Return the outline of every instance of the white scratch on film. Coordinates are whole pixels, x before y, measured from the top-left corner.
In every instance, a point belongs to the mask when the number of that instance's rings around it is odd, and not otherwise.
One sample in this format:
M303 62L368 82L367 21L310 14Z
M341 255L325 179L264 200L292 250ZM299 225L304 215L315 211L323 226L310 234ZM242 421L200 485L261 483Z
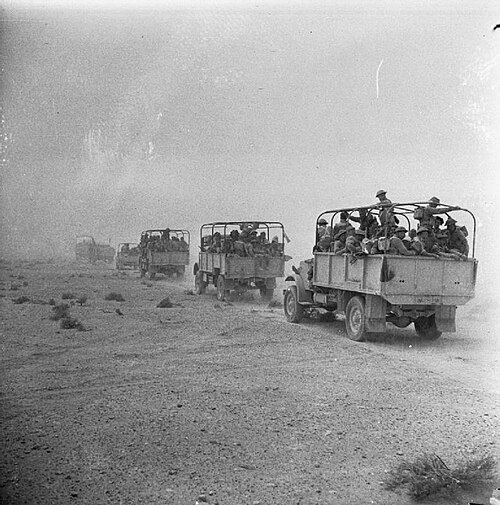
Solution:
M376 76L376 90L377 100L379 97L379 72L384 60L382 59L377 69Z

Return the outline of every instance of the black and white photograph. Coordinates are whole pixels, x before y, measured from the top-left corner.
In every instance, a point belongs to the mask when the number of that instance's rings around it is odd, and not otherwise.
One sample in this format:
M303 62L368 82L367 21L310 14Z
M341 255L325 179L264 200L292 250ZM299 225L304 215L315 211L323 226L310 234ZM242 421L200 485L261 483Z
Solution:
M500 505L500 236L500 5L493 1L475 0L1 0L0 5L0 505Z

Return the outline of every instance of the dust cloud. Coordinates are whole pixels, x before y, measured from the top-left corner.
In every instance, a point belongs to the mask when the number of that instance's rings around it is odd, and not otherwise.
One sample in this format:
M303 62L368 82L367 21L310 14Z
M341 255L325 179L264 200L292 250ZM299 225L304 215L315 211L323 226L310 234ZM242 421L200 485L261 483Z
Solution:
M80 10L11 6L1 13L2 116L1 255L7 258L73 258L76 235L89 234L101 242L138 241L142 229L170 226L189 229L195 253L201 223L228 220L273 220L282 221L291 240L286 249L296 262L310 255L316 216L325 209L371 204L378 189L385 188L393 201L416 201L436 195L444 202L472 209L478 221L477 254L483 271L498 273L495 260L498 244L487 231L495 222L498 145L498 100L494 83L498 82L500 34L492 32L493 14L484 8L402 10L389 1L384 11L361 2L298 9L275 3L267 9L242 4L242 8L192 8Z

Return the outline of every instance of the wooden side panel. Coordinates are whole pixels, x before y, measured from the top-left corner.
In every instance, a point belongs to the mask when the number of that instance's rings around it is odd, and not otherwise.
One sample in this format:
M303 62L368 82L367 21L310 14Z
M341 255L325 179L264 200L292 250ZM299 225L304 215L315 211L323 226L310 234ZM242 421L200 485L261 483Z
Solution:
M165 252L151 251L150 262L151 266L185 265L189 264L189 251L179 251Z

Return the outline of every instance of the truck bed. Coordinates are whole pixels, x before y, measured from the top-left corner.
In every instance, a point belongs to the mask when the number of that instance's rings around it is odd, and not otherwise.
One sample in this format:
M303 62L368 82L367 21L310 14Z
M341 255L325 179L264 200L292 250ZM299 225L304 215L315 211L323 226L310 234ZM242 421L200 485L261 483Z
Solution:
M220 273L228 278L258 278L283 277L285 260L284 257L276 257L264 256L248 257L230 256L220 253L216 253L200 252L200 270L206 272L213 273L215 269L220 270Z
M330 253L316 253L314 257L313 284L318 286L379 295L391 304L402 305L463 305L474 296L477 267L477 261L473 259L462 261L417 256L413 257L394 255L374 255L359 257L348 255L341 256Z
M180 266L189 264L189 251L172 251L166 252L152 251L148 251L148 259L150 266Z

